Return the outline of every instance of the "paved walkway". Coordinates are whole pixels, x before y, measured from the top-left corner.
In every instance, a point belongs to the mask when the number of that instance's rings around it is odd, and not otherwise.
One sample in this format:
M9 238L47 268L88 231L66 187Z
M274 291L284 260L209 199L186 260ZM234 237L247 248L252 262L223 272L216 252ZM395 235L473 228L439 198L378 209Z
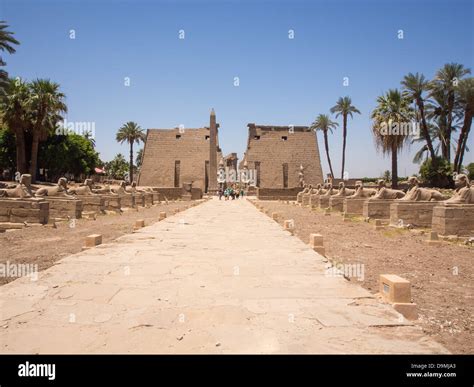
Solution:
M41 273L37 282L23 277L0 288L0 353L285 353L447 353L443 347L424 336L419 328L401 320L400 315L390 307L379 303L374 296L359 286L340 278L326 276L324 260L299 239L282 230L281 226L258 211L245 200L223 202L215 199L104 245L67 257L51 268Z

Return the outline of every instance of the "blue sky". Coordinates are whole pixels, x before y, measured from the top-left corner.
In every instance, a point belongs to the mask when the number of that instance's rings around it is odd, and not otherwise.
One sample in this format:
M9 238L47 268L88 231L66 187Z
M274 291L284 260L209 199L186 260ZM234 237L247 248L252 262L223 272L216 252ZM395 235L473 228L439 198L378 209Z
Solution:
M137 121L143 128L198 127L209 125L209 110L214 107L220 126L220 144L226 154L235 151L243 155L247 139L247 123L286 125L310 125L318 113L328 113L338 97L349 95L362 113L349 122L346 169L350 177L379 176L390 167L390 159L376 153L370 130L370 111L374 108L376 97L390 88L399 87L403 74L420 71L430 78L446 62L459 62L470 68L474 68L474 14L473 1L446 0L412 1L220 1L82 1L0 0L0 19L6 20L21 43L16 54L5 57L10 75L29 79L49 78L59 83L67 97L68 121L95 122L97 148L103 160L110 160L118 151L128 155L128 147L115 142L115 132L125 121ZM338 129L330 138L331 155L336 175L340 173L342 141L342 130ZM418 145L414 145L401 154L399 168L400 175L417 172L419 167L411 162ZM324 173L328 172L321 134L318 135ZM474 143L471 135L471 152L464 157L466 162L473 161ZM289 29L294 30L294 39L287 38ZM184 30L186 39L179 39L179 30ZM130 77L130 86L124 86L124 77ZM343 77L349 77L349 86L343 86ZM234 87L234 77L239 77L240 85ZM404 39L398 39L398 30L403 30ZM72 28L77 38L69 39Z

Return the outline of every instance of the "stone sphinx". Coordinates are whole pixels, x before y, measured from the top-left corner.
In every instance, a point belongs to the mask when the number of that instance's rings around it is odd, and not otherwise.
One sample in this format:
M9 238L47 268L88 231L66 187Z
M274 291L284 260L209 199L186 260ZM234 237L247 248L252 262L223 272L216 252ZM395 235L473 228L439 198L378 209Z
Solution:
M468 178L465 174L457 174L455 178L455 191L453 196L449 199L440 203L433 208L432 227L432 231L436 232L440 235L447 235L470 236L474 235L474 186L471 185Z
M313 190L311 183L308 187L307 192L302 194L301 197L301 205L304 206L308 206L310 201L310 195L312 194Z
M113 193L120 195L131 195L132 193L127 191L126 181L121 181L119 185L114 187L112 187L110 188Z
M410 187L405 196L398 200L415 201L440 201L448 199L438 191L433 189L423 188L419 187L419 180L414 175L408 179L409 187Z
M371 200L386 200L399 199L403 198L405 195L404 191L388 188L387 188L384 180L380 179L379 181L378 179L378 184L376 192L377 193L368 199Z
M336 197L341 197L339 196L346 197L353 195L356 192L354 191L356 190L347 188L346 189L344 181L339 183L339 188L337 194L333 195Z
M69 198L73 199L74 197L68 194L67 179L63 177L61 177L58 181L56 186L48 187L42 187L38 189L35 193L36 198L37 197L60 197Z
M0 197L11 198L23 198L21 199L29 198L34 198L34 193L32 189L31 182L31 174L22 174L19 183L13 188L0 189Z
M326 188L325 190L326 185L323 185L318 183L315 189L313 189L313 195L322 195L326 193Z
M397 199L403 198L405 195L404 191L387 188L385 185L385 181L381 179L382 180L378 180L378 186L376 194L370 197L364 201L363 206L363 215L365 218L382 219L390 219L391 215L391 211L390 207L393 202Z
M464 174L457 174L455 180L455 191L452 197L445 201L446 204L474 204L474 186L470 182L468 177Z
M356 181L355 187L355 191L352 195L347 198L351 199L361 199L368 198L376 194L376 189L367 188L363 186L363 182L359 180L360 181Z
M327 187L326 192L321 196L325 196L330 197L330 196L338 194L338 190L334 188L333 187L332 183L327 183L326 186Z
M297 203L301 203L302 201L302 195L307 194L309 191L311 186L305 184L303 190L297 194Z
M73 195L86 196L93 196L98 195L92 191L93 183L91 179L85 179L84 184L77 187L73 187L68 190L68 193Z

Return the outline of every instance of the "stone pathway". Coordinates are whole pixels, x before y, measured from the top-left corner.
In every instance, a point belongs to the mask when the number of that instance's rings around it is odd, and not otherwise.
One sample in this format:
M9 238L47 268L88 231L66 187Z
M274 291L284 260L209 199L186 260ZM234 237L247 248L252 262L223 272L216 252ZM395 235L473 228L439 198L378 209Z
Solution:
M390 306L379 303L372 294L357 285L340 278L326 276L324 259L301 241L283 230L280 225L258 211L245 200L227 201L214 199L114 241L63 259L49 269L40 273L37 282L25 277L0 287L0 353L448 353L442 346L423 335L420 328L405 321Z

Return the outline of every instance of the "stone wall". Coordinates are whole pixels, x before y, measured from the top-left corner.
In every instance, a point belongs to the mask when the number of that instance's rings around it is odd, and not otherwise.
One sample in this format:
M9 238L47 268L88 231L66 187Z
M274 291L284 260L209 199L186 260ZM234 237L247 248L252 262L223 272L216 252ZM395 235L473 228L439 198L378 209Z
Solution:
M30 223L37 223L44 224L48 223L49 215L49 203L42 199L0 199L0 222L23 223L25 222Z
M63 219L67 218L78 219L82 218L83 202L80 200L72 199L57 197L46 197L44 198L49 204L49 216L51 219L58 218Z
M296 195L304 189L301 187L297 187L293 188L257 188L257 198L260 200L296 200Z
M304 166L304 179L306 183L315 185L323 182L323 177L316 134L307 127L293 127L294 133L290 133L288 126L266 126L249 124L247 150L244 159L247 163L249 170L260 170L258 178L260 188L288 188L299 186L299 177L300 165ZM287 183L286 187L284 183L284 164L287 164Z
M441 235L474 236L474 204L452 204L448 205L436 205L433 210L432 227L432 231L434 231Z
M138 185L142 186L165 187L175 187L175 165L179 160L179 178L177 182L177 187L181 188L184 182L193 182L193 186L204 191L206 187L206 168L209 174L208 166L210 151L209 128L187 129L181 130L177 129L148 129L144 150L143 160L138 180ZM221 154L218 148L218 153L217 158L220 159ZM213 178L217 179L217 175Z

